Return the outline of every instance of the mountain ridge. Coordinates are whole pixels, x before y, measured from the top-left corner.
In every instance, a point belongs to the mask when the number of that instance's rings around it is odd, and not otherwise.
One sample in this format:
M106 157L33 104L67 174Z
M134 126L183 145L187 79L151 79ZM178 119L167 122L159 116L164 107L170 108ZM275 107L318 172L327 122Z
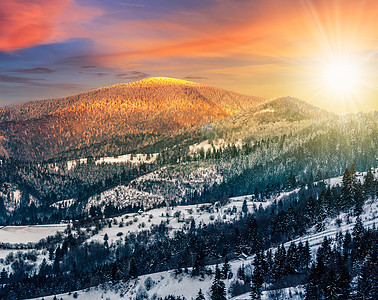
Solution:
M48 159L61 152L90 145L114 138L131 136L122 143L143 143L144 136L134 141L136 135L153 136L146 139L156 139L160 134L169 132L176 129L217 121L265 101L264 98L244 95L218 88L181 80L160 77L146 79L138 82L122 84L98 89L64 98L35 101L2 109L0 116L0 136L4 137L2 144L3 151L13 157L33 160ZM124 147L121 151L130 151L134 146Z

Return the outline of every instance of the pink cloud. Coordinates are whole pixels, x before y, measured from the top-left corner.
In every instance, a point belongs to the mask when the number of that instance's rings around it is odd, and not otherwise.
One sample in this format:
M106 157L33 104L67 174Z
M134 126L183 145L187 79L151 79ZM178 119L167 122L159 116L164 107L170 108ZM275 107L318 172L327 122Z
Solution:
M10 0L3 1L0 7L0 51L10 51L34 46L45 43L61 41L67 38L76 37L84 33L80 30L76 31L71 29L74 26L78 26L82 23L87 21L94 15L99 15L99 9L95 8L88 9L81 7L73 0Z

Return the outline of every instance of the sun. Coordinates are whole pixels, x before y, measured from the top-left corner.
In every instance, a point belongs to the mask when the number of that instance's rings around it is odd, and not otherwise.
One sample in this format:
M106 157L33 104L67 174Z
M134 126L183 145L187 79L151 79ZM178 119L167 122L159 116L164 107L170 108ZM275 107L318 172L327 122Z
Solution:
M328 90L339 95L346 96L353 94L355 92L359 79L359 71L357 65L350 61L342 60L334 60L328 64L325 68L324 75L324 79L326 83Z

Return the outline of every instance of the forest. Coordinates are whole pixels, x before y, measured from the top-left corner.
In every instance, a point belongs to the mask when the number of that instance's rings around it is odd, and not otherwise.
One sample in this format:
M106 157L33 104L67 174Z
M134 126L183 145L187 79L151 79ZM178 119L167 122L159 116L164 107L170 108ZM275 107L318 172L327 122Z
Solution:
M377 197L377 181L369 170L362 183L357 180L353 167L344 171L342 186L327 187L322 181L302 187L298 192L296 197L277 202L265 209L261 208L253 214L243 212L235 222L229 223L219 221L209 225L191 223L189 229L177 231L172 238L164 221L150 230L126 236L122 243L109 244L106 237L102 243L95 242L85 243L86 235L85 230L80 230L81 234L76 237L70 234L62 241L50 241L50 255L53 265L43 262L37 274L28 274L27 265L22 257L11 258L13 273L9 274L3 269L0 279L3 286L0 292L1 298L12 299L57 294L85 288L109 281L126 281L145 274L174 269L178 274L182 272L195 276L204 276L213 272L209 265L219 264L222 268L216 268L212 291L212 299L226 299L222 279L234 276L238 278L231 290L233 294L244 293L250 289L252 299L260 299L262 289L266 286L278 288L306 284L306 299L348 299L352 296L357 299L377 299L377 228L364 228L359 217L352 231L338 234L334 241L325 238L321 246L317 251L316 259L311 258L308 245L291 243L289 247L283 247L284 243L302 235L312 226L321 231L321 224L326 217L335 216L342 211L359 216L364 201ZM235 275L229 273L228 261L243 253L248 255L255 254L253 268L241 267ZM100 226L101 220L91 220ZM352 282L352 278L358 278L357 282ZM81 227L78 221L75 226Z

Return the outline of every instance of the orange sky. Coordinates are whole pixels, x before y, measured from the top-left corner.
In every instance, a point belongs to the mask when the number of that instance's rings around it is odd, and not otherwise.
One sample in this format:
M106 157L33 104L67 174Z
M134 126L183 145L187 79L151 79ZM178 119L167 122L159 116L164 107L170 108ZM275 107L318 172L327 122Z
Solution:
M377 72L378 2L371 0L352 1L348 0L237 0L185 0L179 1L157 0L112 1L66 0L12 0L4 2L0 9L0 90L2 103L39 98L60 96L105 85L140 79L147 76L163 76L187 78L244 93L268 97L291 95L336 112L378 109ZM324 74L332 63L340 60L350 63L355 73L355 87L347 92L335 93L326 81Z

